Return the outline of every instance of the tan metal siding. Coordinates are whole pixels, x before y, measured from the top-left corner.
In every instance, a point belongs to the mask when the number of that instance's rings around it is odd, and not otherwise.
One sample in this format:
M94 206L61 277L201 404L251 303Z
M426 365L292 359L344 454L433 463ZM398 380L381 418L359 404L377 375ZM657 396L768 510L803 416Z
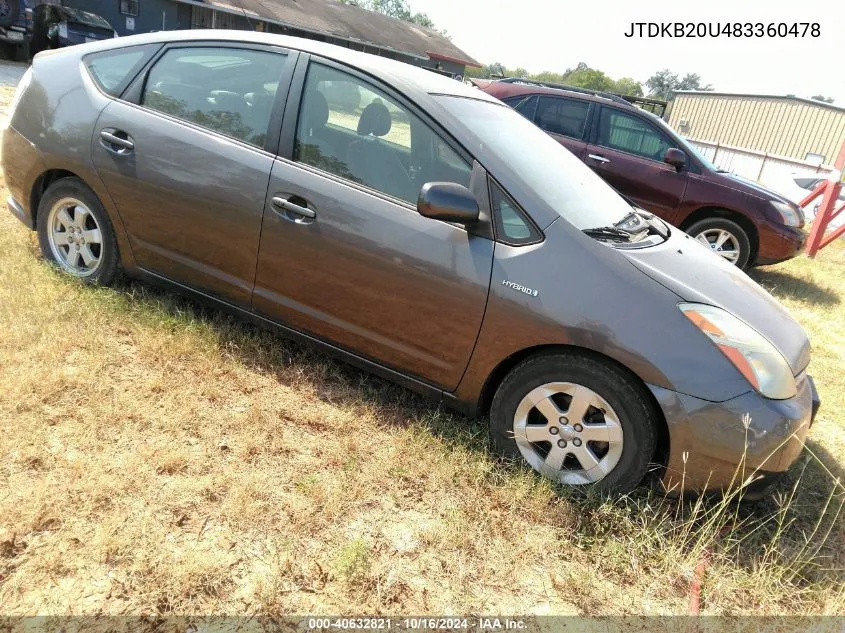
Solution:
M803 160L809 152L823 155L827 163L832 163L845 139L845 111L832 109L795 99L787 98L738 95L724 95L678 94L672 105L669 121L670 126L687 136L720 144L746 148ZM680 120L689 121L689 129L679 130Z

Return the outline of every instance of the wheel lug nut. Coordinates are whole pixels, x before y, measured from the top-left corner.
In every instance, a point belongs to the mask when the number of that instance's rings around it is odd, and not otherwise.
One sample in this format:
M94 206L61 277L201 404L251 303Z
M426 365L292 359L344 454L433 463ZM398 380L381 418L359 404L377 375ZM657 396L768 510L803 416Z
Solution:
M561 440L558 441L558 445L560 448L564 448L567 446L567 442L566 441L561 439Z
M583 427L581 424L577 424L573 427L576 432L581 432L583 431Z
M576 439L572 440L574 446L579 447L582 445L582 441L578 438L574 438Z
M559 428L557 427L552 427L549 429L549 433L552 435L557 435L559 432Z
M564 425L568 424L568 419L565 417L563 416L559 418L559 420L560 424Z

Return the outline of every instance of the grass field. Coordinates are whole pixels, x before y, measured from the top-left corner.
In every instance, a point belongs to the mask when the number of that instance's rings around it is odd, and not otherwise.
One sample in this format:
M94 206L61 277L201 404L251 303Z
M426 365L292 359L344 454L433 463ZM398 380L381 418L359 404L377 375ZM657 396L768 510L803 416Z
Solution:
M85 287L55 272L40 259L35 237L3 209L0 220L0 615L30 614L481 613L524 614L557 613L594 615L687 613L694 570L706 551L701 613L845 614L845 489L836 481L845 471L845 253L842 243L823 251L815 261L803 258L752 274L786 304L810 334L815 348L812 368L824 403L804 455L774 499L740 507L711 502L679 502L645 490L620 500L581 499L558 490L525 470L496 462L487 451L486 422L450 414L408 392L189 301L137 282L126 282L113 289Z

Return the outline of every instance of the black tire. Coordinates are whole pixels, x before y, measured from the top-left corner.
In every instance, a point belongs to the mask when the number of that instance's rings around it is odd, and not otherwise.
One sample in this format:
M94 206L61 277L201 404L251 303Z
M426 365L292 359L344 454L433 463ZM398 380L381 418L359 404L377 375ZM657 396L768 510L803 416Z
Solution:
M0 51L2 51L2 56L6 59L10 61L16 61L16 58L18 49L18 45L13 43L6 42L2 42L0 45Z
M26 40L18 46L17 45L14 55L14 61L23 62L27 62L31 60L30 45L29 40Z
M18 20L20 16L20 0L0 0L0 26L6 27L15 24Z
M491 444L497 453L513 459L525 460L514 437L514 420L518 405L531 390L548 383L561 382L572 383L586 387L605 400L616 414L622 430L623 439L621 455L615 465L602 479L582 487L592 488L601 493L626 493L637 487L644 479L655 451L657 436L658 421L643 386L625 372L611 363L592 357L575 353L556 353L534 356L517 365L502 381L493 399L490 416Z
M119 269L119 251L112 224L108 215L95 193L78 178L65 178L51 184L41 198L37 212L37 229L40 248L45 259L71 275L90 285L109 285L115 278ZM67 268L58 260L51 246L48 234L50 230L49 221L50 212L54 205L66 197L79 201L90 211L101 234L101 240L98 251L99 262L89 274L77 274Z
M750 259L751 253L751 245L749 237L743 228L733 221L724 218L712 217L697 222L685 230L691 236L697 239L700 234L710 231L725 231L731 234L737 245L739 254L734 264L741 269L745 269L751 265Z

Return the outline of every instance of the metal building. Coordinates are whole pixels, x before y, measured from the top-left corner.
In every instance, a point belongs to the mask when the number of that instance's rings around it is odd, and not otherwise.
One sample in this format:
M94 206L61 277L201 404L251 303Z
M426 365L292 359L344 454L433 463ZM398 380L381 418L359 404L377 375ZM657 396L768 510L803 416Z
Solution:
M762 153L818 164L831 164L845 141L845 108L813 100L794 97L691 91L678 91L669 116L669 123L674 129L687 138L707 144L742 148Z

